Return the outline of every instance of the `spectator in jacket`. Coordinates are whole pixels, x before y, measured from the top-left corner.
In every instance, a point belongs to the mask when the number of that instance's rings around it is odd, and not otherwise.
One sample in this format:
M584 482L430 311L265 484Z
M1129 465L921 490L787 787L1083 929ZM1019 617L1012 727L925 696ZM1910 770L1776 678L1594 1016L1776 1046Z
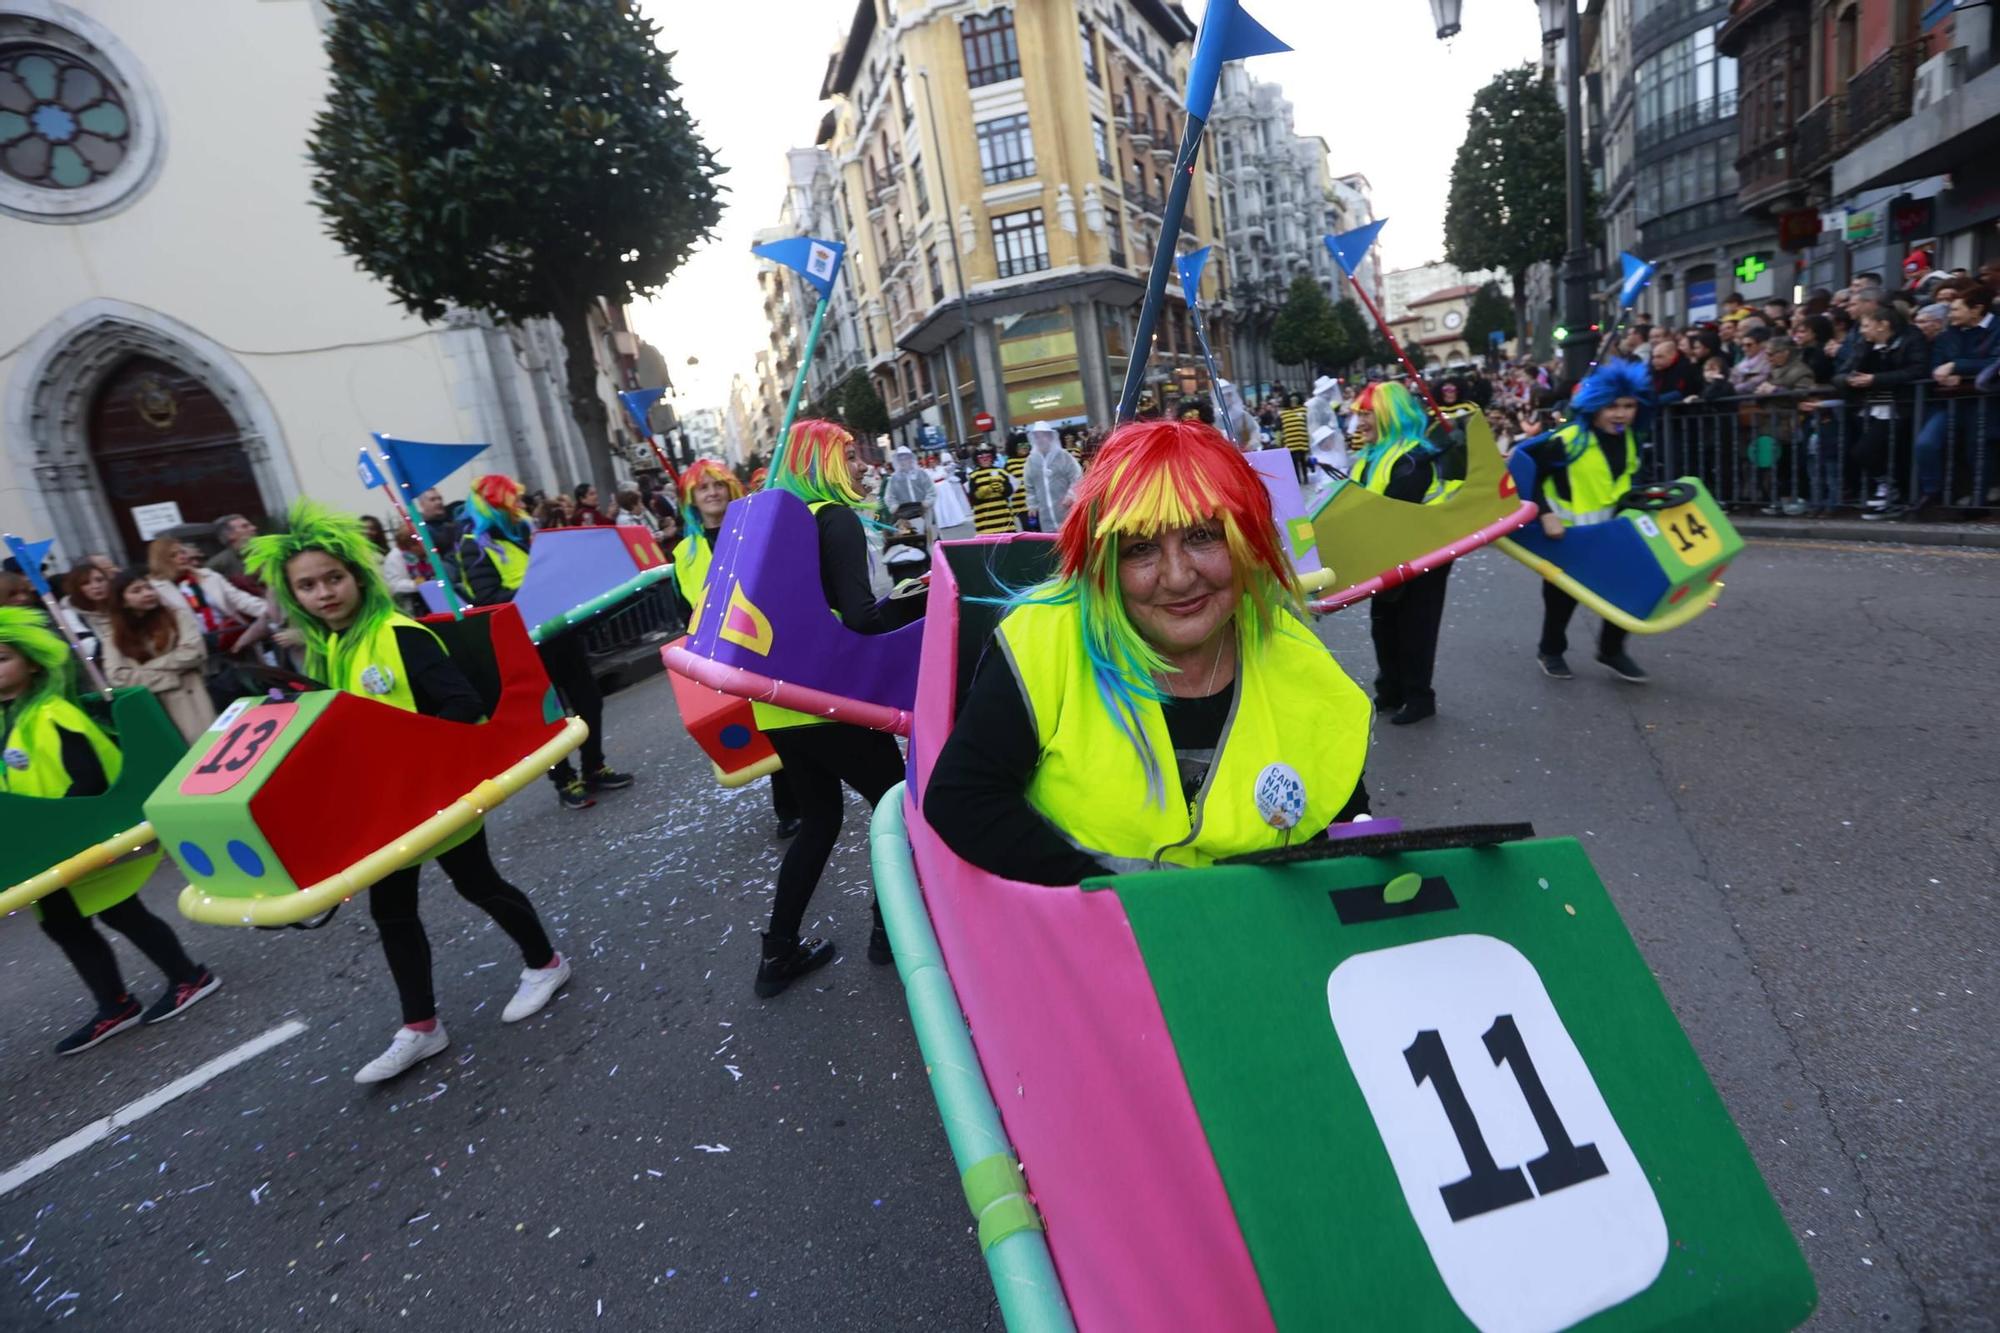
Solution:
M1730 378L1733 391L1739 395L1746 395L1754 391L1756 385L1762 381L1769 367L1766 351L1770 331L1761 323L1745 319L1738 327L1737 340L1741 355L1732 368Z
M255 525L241 514L228 514L216 520L213 526L214 537L223 549L204 563L205 567L227 580L247 579L240 550L246 542L258 534Z
M1835 375L1835 386L1862 405L1860 428L1851 434L1850 458L1865 490L1871 477L1875 482L1873 495L1864 503L1864 519L1888 518L1899 512L1900 493L1893 479L1893 455L1899 427L1911 414L1907 401L1899 403L1897 396L1930 375L1929 346L1893 306L1882 305L1860 322L1862 349L1854 370Z
M214 721L216 711L204 682L208 652L199 620L170 585L166 594L143 568L123 571L112 581L103 662L106 676L113 686L141 686L153 692L186 741L191 743Z
M2000 318L1996 318L1982 289L1968 286L1954 298L1947 311L1948 326L1931 342L1932 397L1915 443L1916 495L1911 510L1918 513L1941 500L1944 487L1946 450L1951 447L1960 459L1969 464L1973 447L2000 438L2000 404L1959 397L1985 369L2000 361Z
M1683 356L1672 337L1663 337L1653 343L1650 353L1654 392L1658 403L1665 404L1700 397L1703 387L1701 373L1689 359Z

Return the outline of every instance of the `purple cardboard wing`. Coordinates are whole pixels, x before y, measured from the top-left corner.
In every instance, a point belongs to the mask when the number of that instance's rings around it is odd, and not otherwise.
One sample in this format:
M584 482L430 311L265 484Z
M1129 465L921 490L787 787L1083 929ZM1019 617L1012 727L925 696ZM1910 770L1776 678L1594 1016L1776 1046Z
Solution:
M820 570L817 524L805 503L785 491L763 491L729 505L716 545L701 615L684 648L672 651L670 666L725 692L905 735L914 701L923 627L921 621L885 634L863 635L845 627L825 603Z
M1286 552L1297 574L1310 585L1314 582L1310 577L1322 569L1316 534L1308 517L1291 452L1281 448L1248 452L1244 456L1263 483L1272 504L1273 518Z

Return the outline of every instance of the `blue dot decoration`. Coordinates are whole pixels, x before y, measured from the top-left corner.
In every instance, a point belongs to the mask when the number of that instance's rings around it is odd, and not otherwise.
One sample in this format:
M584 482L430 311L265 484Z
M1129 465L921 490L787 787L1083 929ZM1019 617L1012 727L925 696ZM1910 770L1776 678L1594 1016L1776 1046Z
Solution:
M740 724L729 724L722 728L718 738L726 749L733 750L744 748L750 743L752 735L750 729Z
M226 849L231 861L246 875L253 878L263 877L266 867L257 851L242 841L233 839L228 842Z
M183 841L178 849L180 859L185 867L192 873L201 877L211 876L214 872L214 863L208 854L198 845L191 841Z

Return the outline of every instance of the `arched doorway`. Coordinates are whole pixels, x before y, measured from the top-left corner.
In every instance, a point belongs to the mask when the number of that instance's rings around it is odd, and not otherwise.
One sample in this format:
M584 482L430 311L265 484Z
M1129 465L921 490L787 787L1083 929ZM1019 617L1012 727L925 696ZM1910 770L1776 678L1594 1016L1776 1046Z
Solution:
M126 549L137 558L145 546L133 511L170 501L178 506L182 522L205 522L229 513L241 513L262 524L263 500L243 442L243 431L220 398L201 379L165 361L147 355L132 355L115 365L103 379L92 400L87 419L88 448L99 474L102 492Z

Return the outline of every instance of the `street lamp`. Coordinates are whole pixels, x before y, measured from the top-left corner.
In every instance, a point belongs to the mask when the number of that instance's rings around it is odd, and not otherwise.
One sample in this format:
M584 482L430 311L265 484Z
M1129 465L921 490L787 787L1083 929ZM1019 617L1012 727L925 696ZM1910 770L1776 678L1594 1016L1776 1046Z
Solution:
M1439 41L1447 40L1459 33L1461 29L1460 19L1463 0L1430 0L1430 8L1436 24L1436 36Z
M1565 378L1572 385L1586 373L1593 350L1587 331L1591 323L1591 279L1588 244L1585 232L1587 189L1584 167L1582 111L1582 49L1575 0L1537 0L1546 45L1562 40L1565 86L1567 221L1567 247L1563 263L1563 321L1570 334L1562 343Z

